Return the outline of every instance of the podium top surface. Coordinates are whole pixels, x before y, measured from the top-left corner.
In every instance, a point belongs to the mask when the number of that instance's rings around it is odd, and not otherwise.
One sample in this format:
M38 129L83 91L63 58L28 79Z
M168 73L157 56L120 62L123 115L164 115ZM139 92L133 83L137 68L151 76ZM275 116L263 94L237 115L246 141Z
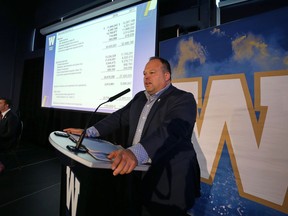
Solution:
M67 137L63 137L55 135L53 131L49 136L49 141L52 145L55 148L60 152L70 158L88 167L93 168L98 168L111 169L111 162L107 161L98 160L93 157L88 153L75 152L67 150L67 146L75 146L75 143ZM83 143L86 147L93 147L93 150L97 150L97 148L102 151L105 147L104 151L111 148L109 147L105 148L106 147L102 145L107 141L97 139L92 139L84 138ZM147 171L149 167L149 165L139 165L134 168L134 170L141 171ZM108 141L107 143L109 146Z

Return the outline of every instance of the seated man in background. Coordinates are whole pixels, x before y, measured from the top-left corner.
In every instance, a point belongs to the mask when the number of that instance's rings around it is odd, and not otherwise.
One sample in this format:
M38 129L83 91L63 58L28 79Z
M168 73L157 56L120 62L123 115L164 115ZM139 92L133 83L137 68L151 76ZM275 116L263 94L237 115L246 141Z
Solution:
M0 173L3 172L5 168L3 160L3 156L5 156L5 152L10 150L11 149L16 146L17 142L17 138L19 127L19 119L17 115L11 110L12 103L10 99L6 98L0 97Z

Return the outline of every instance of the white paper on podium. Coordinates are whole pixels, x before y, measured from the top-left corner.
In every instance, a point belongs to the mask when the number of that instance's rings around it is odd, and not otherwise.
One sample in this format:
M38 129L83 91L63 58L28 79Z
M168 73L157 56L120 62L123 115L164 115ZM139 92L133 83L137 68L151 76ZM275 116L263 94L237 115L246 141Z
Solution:
M106 161L111 161L111 160L107 158L108 154L113 151L120 149L123 149L123 147L119 145L115 145L112 143L108 141L97 138L85 138L82 143L88 150L89 154L93 157L99 160ZM74 140L78 140L79 136L73 135L72 136L76 139Z

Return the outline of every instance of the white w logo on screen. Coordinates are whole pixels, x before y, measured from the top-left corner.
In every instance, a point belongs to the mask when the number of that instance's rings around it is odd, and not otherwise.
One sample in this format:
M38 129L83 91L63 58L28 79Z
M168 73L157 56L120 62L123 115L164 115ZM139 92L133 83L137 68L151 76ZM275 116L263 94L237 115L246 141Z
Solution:
M48 38L49 47L50 46L54 46L55 40L56 37L54 36L52 36Z

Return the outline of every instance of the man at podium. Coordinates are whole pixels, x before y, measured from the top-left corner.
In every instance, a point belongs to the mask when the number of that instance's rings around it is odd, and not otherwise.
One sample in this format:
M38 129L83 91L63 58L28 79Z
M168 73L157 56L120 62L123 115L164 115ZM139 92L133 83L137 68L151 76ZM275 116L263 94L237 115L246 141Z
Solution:
M93 137L105 136L122 127L129 127L128 136L128 142L122 146L126 149L111 152L107 157L113 160L111 167L114 176L128 174L133 185L136 185L136 190L132 191L130 197L135 197L134 201L139 200L139 202L130 205L131 208L137 206L139 207L133 215L146 215L166 215L176 216L187 215L186 211L192 208L196 197L200 197L200 170L195 151L191 139L197 113L196 102L192 94L176 88L171 84L171 69L168 61L159 57L151 57L143 70L145 91L138 92L135 96L126 106L101 120L86 130L86 137ZM150 163L151 165L148 171L140 173L136 172L132 172L136 165ZM67 128L63 131L74 134L80 135L84 129L74 128Z

